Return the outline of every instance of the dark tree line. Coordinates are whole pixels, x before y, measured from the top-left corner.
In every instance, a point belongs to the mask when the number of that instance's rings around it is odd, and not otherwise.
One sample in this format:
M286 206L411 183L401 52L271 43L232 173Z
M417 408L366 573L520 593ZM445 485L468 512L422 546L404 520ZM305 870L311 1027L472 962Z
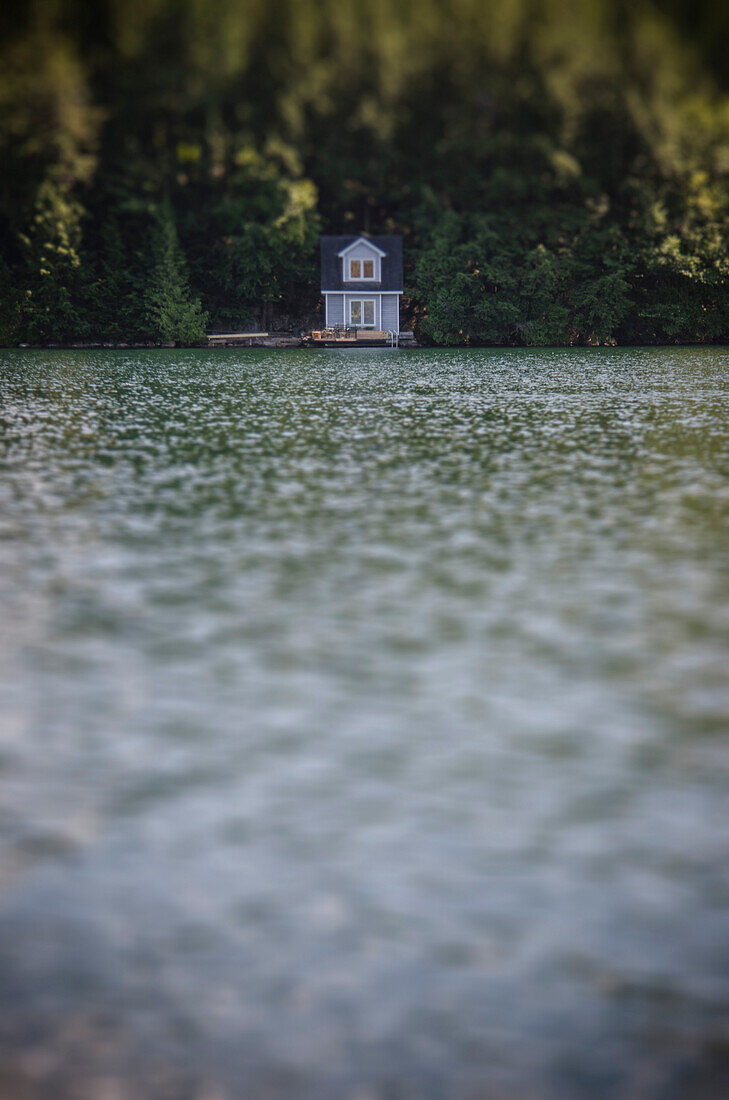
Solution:
M151 341L200 342L207 328L300 326L316 322L320 232L397 232L405 234L407 309L421 338L436 343L538 344L726 341L729 331L729 100L713 37L699 19L696 43L686 39L687 8L677 1L566 5L560 0L277 0L102 0L12 0L0 14L0 342Z

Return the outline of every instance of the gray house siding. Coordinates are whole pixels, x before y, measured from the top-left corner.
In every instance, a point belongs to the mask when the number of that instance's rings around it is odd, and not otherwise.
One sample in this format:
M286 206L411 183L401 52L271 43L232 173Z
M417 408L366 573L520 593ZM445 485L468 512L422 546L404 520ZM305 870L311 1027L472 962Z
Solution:
M395 294L382 294L382 315L381 326L383 330L389 330L399 332L399 295Z
M344 318L344 294L326 294L326 326L342 325L345 323Z
M346 254L346 259L358 259L378 257L378 253L376 248L372 247L366 239L362 239L353 247L349 248Z
M359 292L346 293L345 323L350 324L350 305L353 300L374 300L375 305L374 310L375 323L373 327L379 330L380 326L379 309L379 300L380 296L379 292L372 291L368 293L364 287Z
M326 305L325 324L329 327L339 325L350 325L350 305L353 300L365 301L370 300L374 301L374 329L399 332L399 294L382 294L376 291L367 292L364 288L357 292L347 292L343 294L325 294Z
M351 260L372 260L374 263L374 278L370 280L362 280L364 286L371 285L380 282L380 256L367 242L361 241L354 247L349 250L344 257L339 258L342 268L341 277L344 282L349 281L349 264Z

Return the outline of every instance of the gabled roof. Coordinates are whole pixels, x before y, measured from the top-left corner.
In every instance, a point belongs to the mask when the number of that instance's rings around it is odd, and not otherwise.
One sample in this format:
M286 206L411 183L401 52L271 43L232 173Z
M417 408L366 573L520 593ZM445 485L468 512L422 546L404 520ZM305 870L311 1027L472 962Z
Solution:
M387 254L370 239L361 236L354 239L338 253L338 257L343 257L352 249L356 246L362 243L369 247L382 258Z
M373 236L353 235L321 236L321 291L344 290L391 291L403 291L402 237L394 235L377 235ZM366 282L343 280L342 275L343 268L342 255L361 240L372 246L380 256L381 280Z

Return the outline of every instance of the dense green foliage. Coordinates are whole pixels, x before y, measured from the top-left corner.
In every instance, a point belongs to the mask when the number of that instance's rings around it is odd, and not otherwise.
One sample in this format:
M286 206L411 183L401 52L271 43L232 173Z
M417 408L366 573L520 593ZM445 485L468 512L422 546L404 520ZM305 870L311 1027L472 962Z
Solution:
M146 302L150 330L166 340L180 343L193 344L204 340L207 316L202 310L199 300L191 298L186 262L180 244L172 210L167 202L159 208L158 219L151 241L152 272Z
M681 3L538 0L210 0L32 0L3 9L0 20L0 342L109 341L202 341L205 327L296 327L313 323L319 308L317 236L323 232L402 232L405 236L407 310L421 338L437 343L724 342L729 336L729 103L712 38L699 35L700 52L682 36L686 11Z

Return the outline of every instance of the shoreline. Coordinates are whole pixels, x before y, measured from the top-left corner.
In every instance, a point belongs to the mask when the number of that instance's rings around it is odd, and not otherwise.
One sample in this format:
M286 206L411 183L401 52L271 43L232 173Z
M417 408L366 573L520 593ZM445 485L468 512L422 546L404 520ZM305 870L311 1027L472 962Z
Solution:
M337 345L324 342L317 343L299 338L282 337L278 338L241 338L223 341L217 340L204 344L178 344L170 342L55 342L40 344L25 343L0 345L0 351L33 350L202 350L258 348L272 350L335 349ZM710 343L696 342L622 344L422 344L413 339L402 342L395 349L383 343L377 344L362 342L360 346L361 350L372 350L378 348L389 350L558 350L616 350L632 348L651 349L707 348L720 349L729 347L729 340ZM354 346L343 342L342 346L349 350Z

